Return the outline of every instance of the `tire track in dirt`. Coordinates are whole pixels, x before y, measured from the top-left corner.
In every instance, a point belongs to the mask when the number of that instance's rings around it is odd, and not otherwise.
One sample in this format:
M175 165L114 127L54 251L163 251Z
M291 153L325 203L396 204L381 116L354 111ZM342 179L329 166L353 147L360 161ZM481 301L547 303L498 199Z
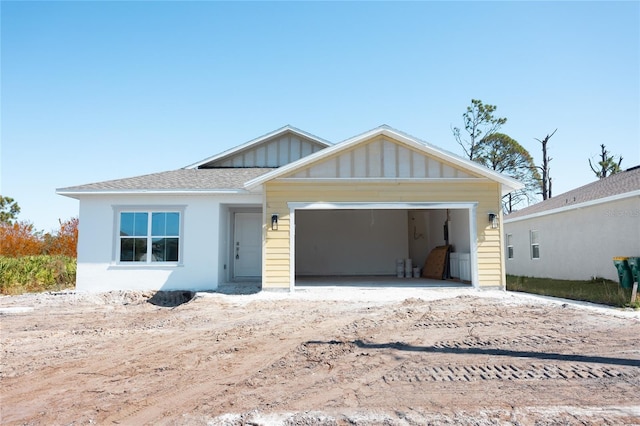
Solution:
M624 380L640 378L640 370L627 367L607 367L579 364L560 365L556 364L539 364L535 363L520 365L512 363L490 364L466 364L462 366L454 365L433 365L427 366L420 364L405 363L382 378L386 383L395 382L435 382L458 381L507 380L511 381L524 380L573 380L606 379Z

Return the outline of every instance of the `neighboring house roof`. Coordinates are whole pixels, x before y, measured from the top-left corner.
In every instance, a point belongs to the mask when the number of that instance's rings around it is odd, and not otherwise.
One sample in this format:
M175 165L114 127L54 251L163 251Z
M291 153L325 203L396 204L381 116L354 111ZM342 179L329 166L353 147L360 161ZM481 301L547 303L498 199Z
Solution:
M219 169L181 169L128 178L107 181L58 189L57 193L63 195L76 195L96 193L123 193L132 192L136 193L147 192L224 192L235 191L245 192L244 182L274 170L270 168L221 168Z
M293 134L310 141L318 145L322 148L333 145L330 142L304 131L290 125L287 125L283 127L268 133L243 144L228 150L185 167L187 169L215 167L215 164L221 163L225 159L230 158L243 151L245 151L271 140L288 133Z
M505 216L505 222L516 219L523 219L528 217L554 213L565 209L582 207L589 204L593 204L630 196L640 196L640 166L637 166L596 181L553 197L522 209Z
M448 162L481 176L501 183L503 188L503 195L523 187L522 183L506 175L499 173L473 161L461 157L386 125L383 125L312 154L260 176L246 183L245 187L250 190L268 181L294 172L322 159L351 148L372 138L382 135L401 142L425 154Z

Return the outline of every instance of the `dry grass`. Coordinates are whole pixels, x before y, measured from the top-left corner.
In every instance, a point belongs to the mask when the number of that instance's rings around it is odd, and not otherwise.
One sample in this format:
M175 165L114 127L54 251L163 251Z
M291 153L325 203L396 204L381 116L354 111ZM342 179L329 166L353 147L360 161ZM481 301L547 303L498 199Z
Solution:
M616 282L600 278L584 281L560 280L548 278L539 278L515 276L507 275L507 290L524 292L543 295L590 302L621 307L629 307L640 308L640 302L637 298L634 304L630 303L631 299L631 289L624 289Z
M75 287L76 271L76 259L72 257L42 255L38 256L6 257L0 257L0 294L13 295L27 293L49 291L56 291Z

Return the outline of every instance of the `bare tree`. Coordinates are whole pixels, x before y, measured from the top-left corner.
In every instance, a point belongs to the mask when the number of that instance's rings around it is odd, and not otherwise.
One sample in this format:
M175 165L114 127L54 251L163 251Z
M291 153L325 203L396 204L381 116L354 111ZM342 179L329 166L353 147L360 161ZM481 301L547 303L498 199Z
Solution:
M506 123L507 119L494 117L493 114L497 108L495 105L485 105L481 100L473 99L471 101L472 105L467 107L467 111L463 114L464 128L469 137L463 137L461 133L461 129L453 126L452 131L457 141L462 147L467 158L471 160L475 160L477 156L477 145L483 138L487 138L499 130L502 125Z
M543 140L537 139L542 145L542 151L543 155L542 166L536 166L540 169L542 174L541 179L542 196L544 200L551 198L552 194L551 187L552 181L551 181L549 164L552 159L548 156L547 151L547 144L550 138L556 133L557 129L552 132L552 133L547 135Z
M600 145L601 149L600 160L597 164L599 167L599 169L592 164L591 159L589 159L589 164L592 170L596 175L600 179L606 178L608 175L612 175L621 171L621 163L623 159L620 155L617 163L613 155L609 156L609 151L606 150L606 146L603 144Z

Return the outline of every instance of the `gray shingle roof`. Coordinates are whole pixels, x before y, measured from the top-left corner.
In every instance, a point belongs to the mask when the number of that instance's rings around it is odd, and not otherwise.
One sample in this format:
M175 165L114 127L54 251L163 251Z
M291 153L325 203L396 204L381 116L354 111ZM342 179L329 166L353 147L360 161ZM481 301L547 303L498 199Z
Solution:
M150 190L165 191L172 191L189 190L194 191L217 190L231 190L244 189L245 182L271 171L273 168L219 168L217 169L181 169L127 178L87 184L58 189L58 192L129 191L146 191Z
M505 216L505 220L513 219L560 208L579 204L629 192L640 190L640 166L636 166L625 171L617 173L604 179L601 179L586 185L548 199L517 211Z

